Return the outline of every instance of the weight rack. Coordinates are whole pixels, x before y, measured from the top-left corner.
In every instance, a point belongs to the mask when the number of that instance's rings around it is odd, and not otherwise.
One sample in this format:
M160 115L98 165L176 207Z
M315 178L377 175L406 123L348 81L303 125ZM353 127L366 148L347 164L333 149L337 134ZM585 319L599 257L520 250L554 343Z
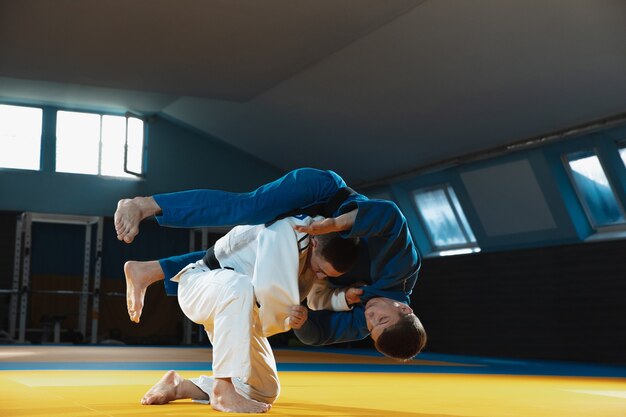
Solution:
M54 290L40 291L41 293L79 295L78 330L86 336L88 313L89 297L92 296L91 327L90 343L97 344L97 335L99 312L102 255L103 217L24 212L16 219L16 231L12 288L8 290L0 290L3 293L10 293L9 322L9 336L14 339L17 330L19 343L25 343L27 314L28 310L29 295L33 292L30 288L31 277L30 273L32 242L32 222L78 225L85 225L85 244L83 266L82 291ZM96 226L96 236L95 259L93 279L93 290L90 291L90 275L92 244L92 228ZM19 314L19 328L17 328L18 316ZM59 335L54 335L56 341Z

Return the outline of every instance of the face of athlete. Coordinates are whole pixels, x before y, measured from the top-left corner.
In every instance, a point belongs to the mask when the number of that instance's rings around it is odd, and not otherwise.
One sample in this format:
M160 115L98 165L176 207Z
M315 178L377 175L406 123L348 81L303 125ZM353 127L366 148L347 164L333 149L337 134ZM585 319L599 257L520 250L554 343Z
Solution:
M332 265L321 256L320 252L319 243L315 237L311 237L310 243L311 247L311 253L309 262L311 270L315 273L316 278L321 279L325 279L329 277L337 277L342 275L342 273L337 271Z
M381 297L371 298L366 304L365 309L365 314L367 325L371 338L375 342L385 329L399 322L401 316L413 313L412 309L407 305L392 299Z

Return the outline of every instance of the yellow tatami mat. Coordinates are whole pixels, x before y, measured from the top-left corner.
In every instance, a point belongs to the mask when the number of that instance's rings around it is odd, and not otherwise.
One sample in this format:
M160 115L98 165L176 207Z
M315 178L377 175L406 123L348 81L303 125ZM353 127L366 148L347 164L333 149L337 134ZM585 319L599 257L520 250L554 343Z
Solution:
M626 379L619 377L548 375L542 376L491 374L476 373L479 369L496 370L491 364L463 368L450 361L435 361L436 365L427 366L417 363L402 365L389 364L389 373L379 367L368 370L379 358L369 355L347 355L334 353L329 358L346 358L349 367L363 367L362 371L335 372L328 369L341 369L341 363L330 361L320 371L280 370L282 393L269 414L277 416L321 417L326 416L505 417L509 416L530 417L619 417L626 417ZM213 410L208 406L185 400L158 406L143 406L138 402L144 393L161 377L165 370L93 370L95 362L78 363L86 369L36 369L43 367L73 367L66 362L25 362L25 355L19 356L19 347L12 347L13 351L0 347L0 388L0 416L149 416L191 416L224 415ZM188 361L175 363L164 361L165 365L179 366L181 375L188 378L210 373L210 363L205 368L192 370L193 351L177 350ZM171 351L135 348L137 355L154 359L170 356ZM319 360L320 353L304 351L302 363L317 366L318 362L308 362L306 358ZM118 363L101 360L100 365L118 367ZM127 350L112 350L119 359ZM589 373L589 369L571 368L575 372ZM294 353L276 355L294 359ZM204 356L208 350L199 348L198 354ZM63 349L51 350L62 357ZM101 356L103 351L96 348L92 351ZM472 370L471 374L461 373L462 369ZM128 361L128 368L133 369L135 363ZM32 352L27 356L42 358ZM6 359L13 352L13 362ZM90 352L84 347L80 352ZM523 363L516 363L523 369Z
M626 416L626 384L623 380L550 377L519 377L507 376L419 374L282 372L281 376L282 394L269 414L279 416L432 416L537 417L541 416L586 417ZM138 400L164 373L157 371L7 371L0 373L0 416L134 416L141 415L164 416L203 416L209 413L219 414L208 406L184 400L158 406L142 406ZM181 372L184 377L197 377L202 372Z

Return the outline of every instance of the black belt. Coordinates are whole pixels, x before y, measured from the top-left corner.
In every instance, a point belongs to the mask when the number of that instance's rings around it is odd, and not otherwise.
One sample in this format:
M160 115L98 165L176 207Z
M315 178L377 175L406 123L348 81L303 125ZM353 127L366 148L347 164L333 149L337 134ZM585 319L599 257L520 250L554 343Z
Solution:
M204 261L205 265L209 267L211 270L218 269L222 269L222 267L217 259L215 255L214 246L211 246L207 251L203 258L201 259Z

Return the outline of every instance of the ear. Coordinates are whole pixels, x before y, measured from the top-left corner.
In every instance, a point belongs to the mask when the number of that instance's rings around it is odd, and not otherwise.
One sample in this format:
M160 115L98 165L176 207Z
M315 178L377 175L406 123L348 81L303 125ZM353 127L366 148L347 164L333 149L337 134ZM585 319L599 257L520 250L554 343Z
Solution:
M310 236L309 240L312 248L316 248L318 246L318 242L315 236Z
M413 314L413 311L411 307L405 304L401 304L400 309L402 313L407 315L409 314Z

